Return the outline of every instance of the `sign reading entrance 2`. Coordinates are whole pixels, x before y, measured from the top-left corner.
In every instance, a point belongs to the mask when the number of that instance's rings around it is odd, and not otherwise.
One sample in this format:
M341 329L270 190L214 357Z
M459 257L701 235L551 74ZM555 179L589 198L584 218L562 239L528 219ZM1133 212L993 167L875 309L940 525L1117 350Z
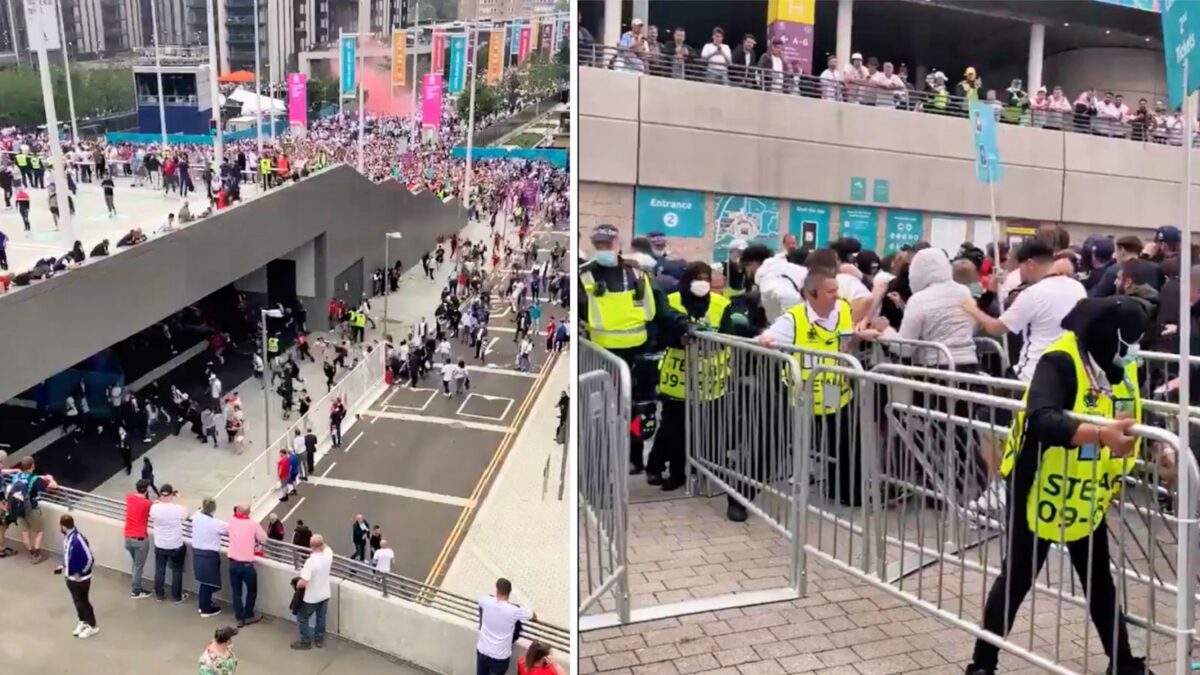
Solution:
M644 235L659 232L672 237L699 238L704 236L705 228L705 198L702 192L692 191L638 187L636 191L634 221L634 235Z
M1172 108L1178 108L1183 104L1185 96L1200 88L1200 53L1196 48L1195 28L1200 22L1200 0L1164 0L1162 7L1162 27L1168 92Z

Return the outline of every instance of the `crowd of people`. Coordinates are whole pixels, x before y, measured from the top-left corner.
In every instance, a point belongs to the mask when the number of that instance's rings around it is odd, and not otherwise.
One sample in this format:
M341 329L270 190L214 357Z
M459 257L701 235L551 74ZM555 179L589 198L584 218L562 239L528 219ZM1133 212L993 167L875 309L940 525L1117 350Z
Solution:
M797 62L785 58L782 39L777 37L761 44L755 35L727 36L720 26L713 29L706 44L696 48L683 28L676 28L668 34L636 17L617 43L615 51L598 45L583 26L579 32L581 63L642 74L701 80L721 84L858 104L942 114L965 115L974 100L993 106L998 121L1173 145L1182 145L1182 111L1171 111L1163 101L1140 98L1135 105L1118 92L1087 89L1071 100L1060 86L1040 86L1030 93L1020 79L1011 79L1005 89L985 87L976 67L966 66L957 82L935 68L920 83L911 78L907 65L853 52L848 63L840 63L835 55L826 56L823 71L803 72Z
M662 233L637 238L622 248L617 228L602 224L591 232L591 257L580 261L580 324L589 340L629 363L634 382L629 471L668 492L687 482L685 435L689 395L712 401L754 374L696 367L702 382L687 388L687 338L707 331L743 337L767 348L792 347L806 381L825 352L852 353L869 365L874 345L914 366L1007 378L1026 389L1024 411L1018 413L978 403L928 403L1003 429L1009 443L949 434L966 468L957 481L964 509L1008 525L1009 571L996 580L983 613L983 628L1004 636L1026 593L1051 541L1061 541L1091 590L1092 613L1113 673L1147 673L1145 660L1133 657L1109 571L1105 518L1063 515L1105 509L1119 489L1116 475L1129 474L1137 442L1129 427L1143 420L1139 398L1170 396L1179 388L1178 368L1145 375L1139 349L1176 352L1180 321L1194 321L1198 290L1180 306L1180 274L1200 280L1200 267L1180 270L1181 231L1172 225L1158 228L1150 239L1094 235L1074 243L1065 227L1049 224L1019 243L979 248L968 242L952 252L922 242L883 256L849 237L815 249L799 246L794 235L784 235L779 249L735 239L723 262L674 258ZM859 391L848 379L832 374L804 394L815 419L813 453L829 456L814 479L829 492L817 498L855 508L864 502L864 473L875 474L851 433ZM1099 447L1106 453L1096 505L1077 495L1066 497L1069 508L1013 521L1004 509L1036 504L1036 489L1052 490L1064 476L1091 475L1085 450ZM784 474L761 449L756 462L729 458L731 472L749 472L728 495L726 517L744 522L761 484ZM1155 467L1151 481L1169 481L1178 459L1167 446L1145 444L1139 457ZM996 671L997 646L979 640L968 675L989 675ZM981 350L977 336L1004 336L1010 354L1007 362ZM1111 424L1086 423L1069 413L1110 418Z

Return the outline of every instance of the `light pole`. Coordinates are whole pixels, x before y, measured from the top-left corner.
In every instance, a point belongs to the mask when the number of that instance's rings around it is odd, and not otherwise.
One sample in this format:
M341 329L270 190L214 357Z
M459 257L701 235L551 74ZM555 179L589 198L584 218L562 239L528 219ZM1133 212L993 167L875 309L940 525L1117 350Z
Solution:
M271 444L270 431L270 387L268 374L273 370L267 358L267 342L268 338L267 323L267 318L283 318L284 312L277 308L261 310L261 354L264 365L262 385L264 398L264 409L265 435L264 450L269 449Z
M17 39L17 31L13 9L13 0L8 0L7 5L9 23L10 37L14 57L19 71L21 67L21 63Z
M157 84L158 104L159 109L162 153L166 152L168 147L165 117L165 94L163 85L156 8L155 10L156 0L150 0L150 6L152 23L153 41Z
M365 162L364 158L365 148L365 83L362 77L362 69L365 64L365 59L362 55L362 51L359 44L360 36L356 34L355 39L356 47L355 51L359 61L355 79L355 83L358 88L358 151L357 168L359 173L365 175Z
M415 14L412 32L413 38L413 56L410 116L417 116L417 91L418 87L417 72L418 59L419 59L418 49L419 39L421 34L419 9L421 8L419 1L416 5Z
M258 0L253 0L254 24L255 85L256 103L256 130L257 150L260 163L263 157L262 103L261 98L260 67L260 30L259 5Z
M221 107L219 103L219 89L218 85L219 71L216 28L214 16L214 0L207 0L207 20L208 46L210 65L210 90L212 114L214 128L214 173L220 174L223 157L223 132L221 122Z
M49 66L48 49L64 47L64 36L54 34L57 27L54 23L46 26L47 18L44 12L30 11L30 7L26 5L27 36L30 40L30 47L36 47L46 121L46 127L53 163L52 167L53 171L52 178L59 205L64 201L69 202L70 196L67 188L66 167L59 137L57 113L54 102ZM60 209L59 229L65 241L69 242L73 240L71 209ZM41 34L34 39L35 32L40 30Z
M403 235L399 232L389 232L385 234L385 275L384 298L383 331L385 342L388 342L389 331L388 326L388 309L389 301L391 264L390 259L390 251L389 246L391 238L401 239Z
M77 144L79 139L76 114L67 48L65 42L65 31L62 8L62 0L58 0L56 4L60 35L63 35L62 53L66 82L72 133L72 143Z
M474 25L474 34L471 38L473 47L472 52L473 57L467 60L471 71L468 120L466 158L465 199L467 203L467 217L469 222L471 218L473 136L477 75L477 68L479 25ZM473 28L468 24L469 31Z

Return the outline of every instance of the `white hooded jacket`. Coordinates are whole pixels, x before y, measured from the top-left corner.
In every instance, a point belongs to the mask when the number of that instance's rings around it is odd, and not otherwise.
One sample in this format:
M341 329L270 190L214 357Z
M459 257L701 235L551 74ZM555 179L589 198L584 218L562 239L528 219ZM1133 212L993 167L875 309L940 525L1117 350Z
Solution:
M803 301L803 287L808 272L807 268L776 258L769 258L760 265L755 275L754 284L759 290L761 302L769 322L773 322L791 308Z
M913 294L906 305L898 334L900 338L942 343L949 349L955 366L978 363L974 342L975 322L961 305L964 300L973 300L967 287L952 280L951 263L941 249L929 248L919 251L909 265L909 279ZM902 347L900 351L905 356L911 356L917 365L949 367L941 350ZM889 327L884 334L894 336L898 333Z

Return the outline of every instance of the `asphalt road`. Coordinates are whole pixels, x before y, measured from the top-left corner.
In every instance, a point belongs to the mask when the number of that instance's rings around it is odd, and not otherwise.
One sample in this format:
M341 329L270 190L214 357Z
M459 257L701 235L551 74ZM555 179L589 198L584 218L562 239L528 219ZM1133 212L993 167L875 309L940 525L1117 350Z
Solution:
M494 301L486 359L474 359L474 350L457 340L452 342L454 362L462 358L469 365L470 391L465 396L445 397L439 372L434 371L413 390L406 385L391 387L377 399L345 438L343 449L330 451L317 465L314 478L278 510L289 534L299 518L315 531L326 535L337 552L352 552L351 525L356 514L361 514L373 525L379 525L395 554L393 572L432 584L439 583L489 486L524 418L526 406L535 399L541 384L539 373L555 355L546 353L543 327L550 316L560 321L569 311L543 301L543 314L534 336L531 374L517 372L514 318L497 297Z

